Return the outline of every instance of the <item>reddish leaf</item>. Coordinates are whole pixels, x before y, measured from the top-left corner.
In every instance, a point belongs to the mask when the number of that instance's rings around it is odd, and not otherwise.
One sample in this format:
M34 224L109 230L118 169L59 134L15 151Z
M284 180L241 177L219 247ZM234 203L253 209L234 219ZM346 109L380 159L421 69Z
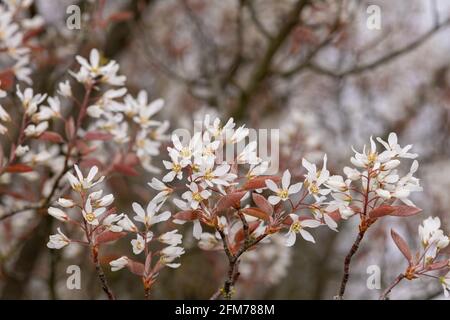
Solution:
M95 158L85 158L80 162L80 166L86 168L90 168L94 166L101 167L99 168L103 167L103 164L99 159Z
M91 132L87 132L84 136L84 139L88 141L96 141L94 140L103 141L107 141L112 139L113 137L113 135L108 133L96 131L89 131Z
M251 216L267 221L269 221L269 215L261 209L253 207L249 207L251 208L245 208L241 210L244 213Z
M259 176L249 180L243 185L242 189L246 190L250 190L264 188L266 187L265 181L267 180L271 180L277 183L281 180L280 177L276 176Z
M234 208L239 208L240 206L240 202L241 198L245 195L246 191L238 191L226 195L221 198L217 203L216 208L218 211L222 211L233 207Z
M47 132L43 132L39 137L39 140L50 141L50 142L59 143L63 143L64 141L64 140L61 136L61 135L55 132L45 131Z
M396 210L393 206L385 205L381 205L383 206L378 207L373 210L369 212L369 217L373 219L376 219L384 216L389 215Z
M13 88L15 76L14 71L10 69L8 69L0 73L0 89L7 91L11 90Z
M96 150L96 147L91 147L83 140L79 139L75 141L76 146L82 155L87 155L90 153L91 153Z
M65 131L66 137L69 141L72 139L73 139L75 132L75 125L73 117L71 117L66 121L65 126Z
M139 276L143 276L144 272L144 264L129 259L127 266L128 269L133 273Z
M198 210L186 210L178 212L172 216L174 217L173 218L178 220L189 221L194 220L198 218Z
M240 230L236 232L234 239L235 243L239 243L245 239L245 236L243 228L240 229ZM253 233L259 225L260 225L261 221L255 221L250 223L249 224L249 235Z
M393 206L395 209L396 210L389 215L393 216L406 217L415 215L421 212L423 210L421 209L416 207L404 205L400 205L402 206Z
M140 162L139 158L133 153L128 153L124 158L123 163L130 166L135 166L139 164Z
M27 165L23 164L14 164L12 165L8 165L10 166L6 167L5 171L11 173L24 173L33 171L33 168Z
M412 266L413 262L412 255L410 250L409 247L404 239L392 229L391 230L391 236L394 241L396 245L408 261L410 266L411 264Z
M429 265L426 267L430 270L439 270L444 268L449 267L449 260L444 260L442 261L436 262Z
M110 242L115 241L122 238L128 234L125 232L119 232L105 231L96 237L96 242L97 244L101 244Z
M329 215L335 222L339 222L342 218L340 214L339 210L335 210L335 211L328 213L328 217Z
M268 214L271 215L273 214L273 207L268 201L266 198L256 193L252 193L252 196L253 200L258 207L263 211Z
M132 167L127 165L121 164L115 164L114 166L114 170L125 175L130 176L137 176L140 174Z
M145 271L143 272L145 272L145 276L146 276L150 273L151 269L152 255L150 251L149 254L147 256L144 267Z

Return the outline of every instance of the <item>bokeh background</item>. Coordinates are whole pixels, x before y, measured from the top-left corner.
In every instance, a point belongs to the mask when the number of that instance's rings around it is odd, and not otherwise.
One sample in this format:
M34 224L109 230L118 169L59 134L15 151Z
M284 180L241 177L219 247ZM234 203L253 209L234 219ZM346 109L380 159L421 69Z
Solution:
M117 59L126 78L128 91L135 94L142 89L147 90L151 98L163 97L166 104L159 117L170 121L172 129L192 127L193 121L209 113L254 128L280 128L282 148L280 171L288 168L298 176L302 175L301 157L318 162L327 152L331 172L341 174L352 153L351 146L361 149L371 135L386 138L389 132L397 132L401 145L413 144L420 163L419 176L425 192L413 196L414 203L423 209L421 216L406 220L387 218L371 230L354 260L347 295L353 299L377 298L380 291L367 289L367 268L372 265L380 266L383 288L405 267L405 262L394 247L389 235L390 228L395 227L412 246L418 247L417 226L428 215L439 216L448 232L450 201L449 121L450 99L450 2L446 0L360 0L135 0L77 1L36 0L29 10L29 16L42 15L46 25L38 36L39 48L34 51L33 80L35 90L49 93L67 70L74 67L74 55L87 53L95 46L109 59ZM0 298L37 299L99 299L103 296L87 254L73 245L59 252L50 252L45 245L53 223L33 212L26 212L0 222ZM358 231L355 219L340 224L338 234L326 228L315 230L316 244L297 241L295 248L285 248L278 239L243 257L236 297L271 299L332 299L337 291L343 267L343 259ZM156 299L208 299L222 282L226 272L226 260L221 252L205 252L198 248L189 227L184 231L187 254L181 258L182 266L175 270L163 270L151 295ZM139 177L116 177L108 180L108 188L115 194L120 211L130 212L132 201L147 202L154 194L146 185L153 175L143 172ZM443 292L436 281L419 280L414 282L404 281L392 295L393 299L440 299ZM142 297L141 282L126 272L106 273L111 285L122 299ZM67 265L80 265L82 270L82 290L66 290ZM68 30L66 9L69 4L79 4L83 16L80 30ZM377 5L381 10L381 29L370 30L367 26L369 5ZM129 242L123 241L103 253L103 258L130 253Z

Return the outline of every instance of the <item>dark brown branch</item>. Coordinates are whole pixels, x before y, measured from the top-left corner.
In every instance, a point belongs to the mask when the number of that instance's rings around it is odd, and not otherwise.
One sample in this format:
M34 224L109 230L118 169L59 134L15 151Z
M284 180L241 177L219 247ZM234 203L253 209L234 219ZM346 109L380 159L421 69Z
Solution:
M265 78L270 74L270 71L272 60L284 42L288 37L293 29L299 22L301 13L309 2L309 0L299 0L286 18L284 23L276 35L269 43L265 53L260 61L255 68L251 76L247 88L241 92L239 99L238 105L231 115L237 119L241 119L244 115L247 107L252 97L256 92Z

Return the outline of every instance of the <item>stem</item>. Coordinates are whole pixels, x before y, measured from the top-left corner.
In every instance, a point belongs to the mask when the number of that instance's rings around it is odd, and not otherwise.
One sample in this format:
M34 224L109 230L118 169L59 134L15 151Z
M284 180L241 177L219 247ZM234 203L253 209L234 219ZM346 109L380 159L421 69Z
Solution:
M146 300L150 300L150 287L145 287L144 290L144 299Z
M399 284L405 277L405 275L404 274L400 274L389 286L383 293L380 297L379 300L387 300L388 298L388 296L393 288Z
M361 230L358 234L358 235L350 250L345 259L344 264L344 273L341 282L340 291L339 289L338 299L342 299L345 292L346 287L349 277L350 265L352 258L357 251L362 240L365 234L366 230Z
M115 299L114 295L107 282L107 280L100 263L98 257L98 247L94 246L92 248L92 254L93 262L94 262L97 274L101 282L103 291L107 294L109 300L115 300Z

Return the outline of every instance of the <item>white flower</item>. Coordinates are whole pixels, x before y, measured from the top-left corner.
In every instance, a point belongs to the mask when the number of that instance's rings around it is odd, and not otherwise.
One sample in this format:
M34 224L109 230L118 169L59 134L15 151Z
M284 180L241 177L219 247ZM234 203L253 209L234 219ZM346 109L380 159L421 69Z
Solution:
M370 142L371 146L370 151L366 152L366 146L364 146L362 153L357 152L352 146L352 150L355 152L355 156L350 159L353 165L357 167L369 168L373 168L381 165L381 164L391 160L391 158L395 156L395 152L390 150L386 150L379 154L378 154L375 142L374 142L372 137L370 137Z
M156 202L165 201L169 195L173 193L173 189L167 186L162 182L156 178L152 178L152 181L148 183L149 186L154 189L158 191L160 191L152 200Z
M229 186L231 181L238 177L234 174L230 174L228 173L230 169L230 165L226 164L221 165L216 168L214 168L215 163L213 158L203 158L200 163L197 167L197 172L193 175L193 179L195 180L199 179L203 182L209 187L213 187L214 184L219 185L225 186Z
M9 115L4 108L0 105L0 120L5 121L3 122L7 122L11 120L10 116Z
M131 240L131 244L133 249L133 253L136 255L140 254L145 248L145 242L143 237L139 234L138 234L136 239Z
M98 217L106 211L106 208L102 207L101 207L94 209L92 206L90 197L88 197L88 198L85 205L83 210L82 211L83 216L87 223L95 226L99 224Z
M288 169L283 173L282 180L282 186L283 187L279 188L276 183L269 179L265 181L266 186L272 191L276 193L275 197L274 195L269 196L268 201L273 205L277 204L281 201L285 201L289 199L289 195L298 193L302 187L302 183L297 183L291 186L290 185L291 175Z
M218 118L215 119L211 125L210 120L210 116L206 114L204 121L204 125L207 131L211 133L214 138L218 140L222 140L224 136L224 132L225 133L231 130L235 127L235 124L233 118L230 118L224 126L222 126L221 122L222 121Z
M135 220L144 224L148 227L157 223L161 222L166 221L170 218L171 214L168 210L158 215L156 214L159 208L155 202L150 201L147 206L146 211L144 211L143 207L139 204L135 202L132 205L133 209L136 214L134 218Z
M178 231L179 230L175 229L174 230L167 232L158 237L158 240L163 243L167 244L171 246L175 246L182 243L182 235L177 233Z
M182 144L177 134L172 134L172 141L175 148L168 147L169 154L171 157L171 159L180 159L180 164L183 168L191 164L192 157L201 152L202 145L201 140L201 133L197 131L189 142L185 145Z
M402 158L408 158L413 159L417 157L418 156L417 154L409 153L408 152L412 147L412 145L408 145L403 148L398 144L398 139L396 134L392 132L389 135L387 144L385 141L384 141L379 137L376 139L387 149L385 150L391 151L393 152L395 156Z
M421 241L424 247L428 246L430 240L435 232L440 229L441 223L439 217L429 217L423 221L423 225L419 225L418 230L419 235L421 239Z
M67 79L65 82L60 82L58 85L59 88L58 93L62 96L66 97L70 97L72 96L72 92L70 83Z
M37 111L38 107L38 105L42 103L45 99L47 95L37 94L35 96L32 88L26 88L23 93L21 91L18 85L17 85L16 89L16 93L22 103L22 105L25 111L26 115L31 116Z
M27 137L39 137L48 127L48 123L49 122L45 121L43 122L42 122L37 125L30 124L25 128L24 132Z
M344 169L343 170L349 180L355 181L361 178L361 173L356 169L348 167L344 167Z
M222 248L221 242L214 234L208 233L202 233L200 237L200 241L198 242L198 246L203 250L218 250Z
M243 164L246 163L255 165L261 162L261 160L257 155L257 150L256 152L257 146L257 141L253 141L249 143L237 157L237 163Z
M136 106L137 114L133 117L133 121L139 124L143 128L147 128L151 126L156 126L161 123L158 121L152 120L152 116L154 115L162 109L164 105L164 100L160 99L155 100L148 104L147 101L147 94L145 91L141 91L138 97L139 101L136 101Z
M114 272L120 270L128 265L129 261L129 258L125 256L123 256L119 258L110 262L111 270L112 271Z
M170 171L164 176L162 180L165 182L171 182L176 176L180 181L182 178L182 174L183 174L182 170L182 166L178 161L178 156L176 155L171 155L171 162L164 160L163 159L163 163L166 169Z
M98 172L98 168L97 166L93 166L90 170L87 177L85 178L84 178L82 173L76 164L74 166L77 176L77 178L72 174L70 172L66 174L68 178L72 188L76 191L80 191L89 189L98 184L102 182L104 178L104 176L100 177L97 181L93 181Z
M60 102L58 97L50 97L46 100L49 104L49 106L42 106L39 111L39 112L33 115L33 121L40 122L38 121L48 120L52 118L57 118L61 116L60 111Z
M208 190L202 189L204 190L200 190L198 185L196 183L192 182L192 183L186 186L190 189L189 190L182 194L182 198L188 201L189 202L192 209L197 209L200 203L207 199L211 196L211 194Z
M287 237L285 243L285 245L289 247L294 245L296 241L296 234L299 233L307 241L315 243L315 241L311 234L303 228L315 228L321 225L319 221L311 219L300 220L298 216L299 215L291 214L289 215L293 221L290 227L289 231L286 235Z
M117 222L117 225L123 228L123 230L131 232L138 232L138 230L134 223L131 221L127 215L126 216L125 214L121 220Z
M58 208L53 207L49 207L48 210L48 214L61 221L67 221L69 218L67 214L65 212Z
M178 263L172 263L174 260L184 254L185 252L184 248L175 246L170 246L161 250L160 254L161 254L160 258L160 262L165 265L172 268L177 268L181 265Z
M30 149L29 146L25 145L26 146L21 145L17 146L17 147L15 151L16 156L21 157L27 153Z
M57 228L58 234L52 235L50 235L49 240L48 244L47 242L47 247L51 249L60 249L66 246L70 243L70 239L65 235L62 232L60 228Z
M123 229L121 225L119 225L119 222L123 219L124 215L123 213L121 214L110 214L102 221L102 225L107 227L108 230L112 232L121 232Z
M307 186L309 193L313 195L317 201L321 194L322 196L326 195L331 191L328 189L320 189L321 185L327 181L329 177L329 172L326 168L327 159L327 155L325 153L323 160L323 166L321 170L317 171L316 165L309 162L303 157L302 162L303 167L307 169L307 173L305 176L306 178L305 183Z

